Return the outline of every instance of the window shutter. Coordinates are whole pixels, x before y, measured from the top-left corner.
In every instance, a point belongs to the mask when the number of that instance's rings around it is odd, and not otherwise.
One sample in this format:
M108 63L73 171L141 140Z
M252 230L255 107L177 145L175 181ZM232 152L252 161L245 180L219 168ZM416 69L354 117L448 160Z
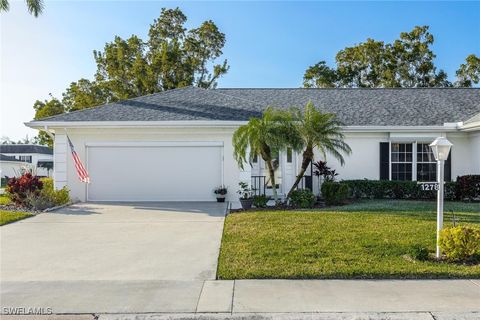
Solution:
M452 153L451 150L447 159L444 164L444 181L451 181L451 157Z
M389 143L387 142L380 142L380 162L379 160L380 168L380 180L389 180Z

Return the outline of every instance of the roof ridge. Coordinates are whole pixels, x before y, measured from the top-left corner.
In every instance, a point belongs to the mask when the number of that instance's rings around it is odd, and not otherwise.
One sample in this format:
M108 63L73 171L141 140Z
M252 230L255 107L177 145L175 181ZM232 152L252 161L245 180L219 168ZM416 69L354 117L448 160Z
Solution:
M258 104L259 102L251 100L244 98L231 95L219 92L215 92L216 89L205 89L203 90L211 91L218 95L226 96L238 100L244 101L255 104Z

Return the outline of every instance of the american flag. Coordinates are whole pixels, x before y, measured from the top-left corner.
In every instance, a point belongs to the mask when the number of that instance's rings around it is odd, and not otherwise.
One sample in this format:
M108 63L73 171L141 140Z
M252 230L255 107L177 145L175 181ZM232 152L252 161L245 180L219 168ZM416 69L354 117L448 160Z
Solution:
M85 183L90 183L90 179L88 173L75 150L73 145L69 137L67 135L68 142L71 150L72 156L77 173L80 180L81 181Z

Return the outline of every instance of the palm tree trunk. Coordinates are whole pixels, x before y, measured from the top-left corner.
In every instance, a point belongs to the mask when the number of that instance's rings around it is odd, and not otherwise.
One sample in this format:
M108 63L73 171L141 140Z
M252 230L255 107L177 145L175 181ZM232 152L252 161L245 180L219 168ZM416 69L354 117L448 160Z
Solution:
M307 147L303 153L302 158L302 163L300 171L296 178L296 179L290 190L287 195L287 198L289 198L291 194L297 187L304 175L308 167L313 159L313 148L309 147Z
M272 190L275 203L277 204L278 200L278 197L276 188L275 173L271 160L270 161L266 161L270 178L270 179L272 186Z

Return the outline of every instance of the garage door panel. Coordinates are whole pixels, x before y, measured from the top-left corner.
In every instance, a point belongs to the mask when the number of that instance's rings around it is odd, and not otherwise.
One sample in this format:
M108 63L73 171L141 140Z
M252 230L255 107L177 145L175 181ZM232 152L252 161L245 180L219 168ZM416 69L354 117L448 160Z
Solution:
M214 197L212 193L213 188L221 184L222 163L221 158L221 147L215 146L172 146L150 147L114 146L110 147L101 146L97 147L88 147L88 166L91 182L88 187L88 200L107 201L213 201Z

